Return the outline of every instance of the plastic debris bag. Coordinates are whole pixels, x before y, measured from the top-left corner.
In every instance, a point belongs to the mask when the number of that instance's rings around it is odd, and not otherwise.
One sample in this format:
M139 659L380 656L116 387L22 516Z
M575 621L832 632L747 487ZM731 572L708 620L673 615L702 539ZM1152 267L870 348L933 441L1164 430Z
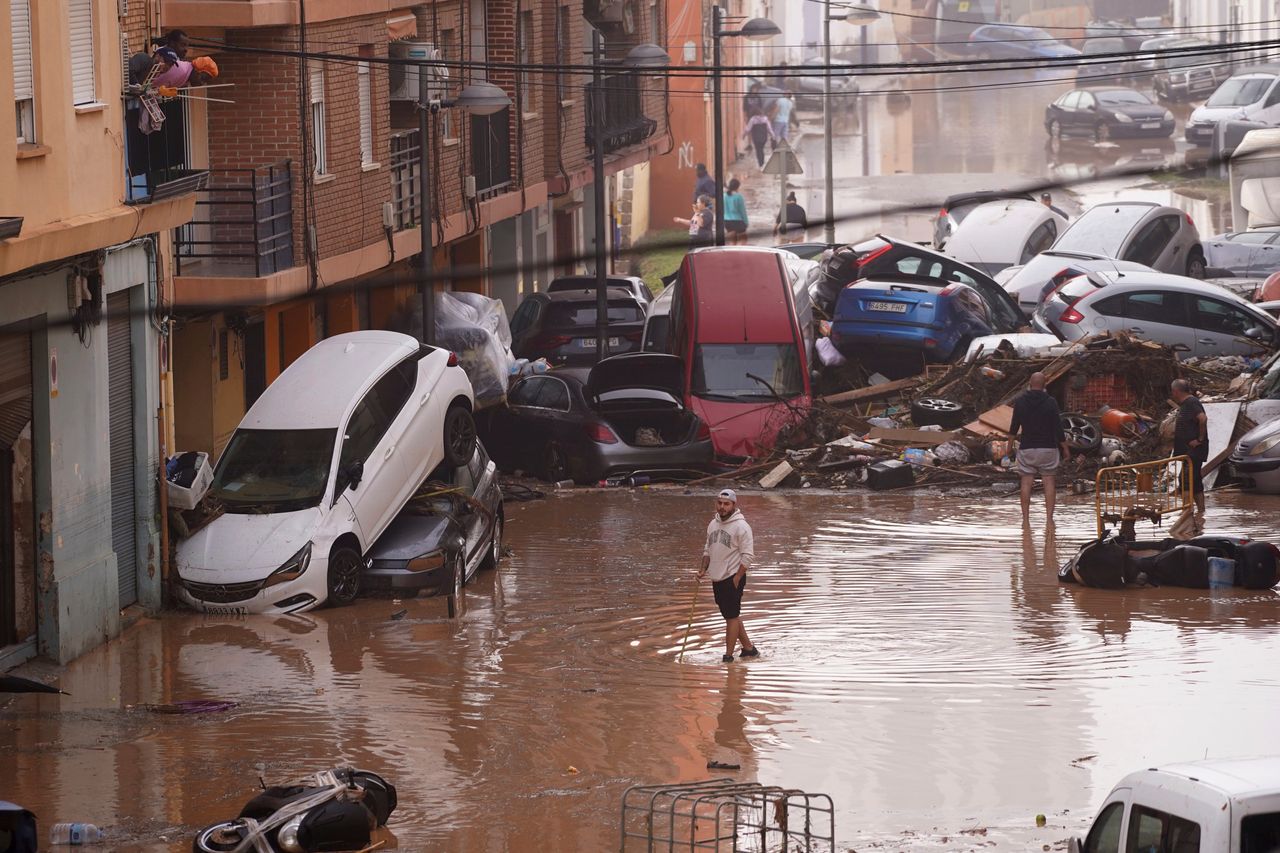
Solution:
M967 464L971 458L969 448L959 441L949 441L934 448L933 453L942 464Z
M514 359L510 350L511 334L503 303L499 300L468 292L437 293L436 302L435 337L437 345L454 352L471 382L478 407L491 405L504 400L508 385L508 379Z

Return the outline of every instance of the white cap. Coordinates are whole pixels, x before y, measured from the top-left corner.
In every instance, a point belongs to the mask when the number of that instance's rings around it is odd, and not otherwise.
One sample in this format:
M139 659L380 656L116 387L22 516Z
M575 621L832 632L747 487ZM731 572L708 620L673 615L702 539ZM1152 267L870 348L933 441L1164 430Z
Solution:
M718 494L718 498L728 500L736 504L738 500L736 492L731 489L724 489Z

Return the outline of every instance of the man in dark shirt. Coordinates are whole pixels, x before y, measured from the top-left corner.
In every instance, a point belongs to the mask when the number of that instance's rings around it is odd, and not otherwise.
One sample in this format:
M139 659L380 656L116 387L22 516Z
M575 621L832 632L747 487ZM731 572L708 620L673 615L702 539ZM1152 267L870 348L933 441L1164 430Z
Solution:
M716 194L716 186L714 178L709 175L707 168L705 164L700 163L695 166L695 186L693 192L692 201L696 203L699 197L703 195L714 198Z
M1175 424L1173 456L1188 456L1191 462L1190 474L1192 490L1197 510L1198 521L1202 523L1205 510L1204 487L1202 477L1202 467L1208 457L1207 416L1201 401L1191 393L1189 383L1182 378L1171 382L1171 396L1178 407Z
M1016 465L1020 478L1020 499L1024 526L1029 526L1030 501L1035 479L1038 474L1044 483L1047 526L1052 526L1056 500L1056 471L1063 460L1069 459L1069 450L1061 424L1059 407L1055 399L1045 391L1046 379L1043 373L1036 372L1029 378L1028 389L1015 400L1009 433L1019 440Z

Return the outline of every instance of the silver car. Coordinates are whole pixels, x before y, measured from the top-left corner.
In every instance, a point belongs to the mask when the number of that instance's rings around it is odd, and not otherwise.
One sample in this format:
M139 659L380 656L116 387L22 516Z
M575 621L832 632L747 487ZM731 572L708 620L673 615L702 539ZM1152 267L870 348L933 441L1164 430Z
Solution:
M1164 274L1100 271L1070 279L1045 298L1033 317L1033 326L1039 331L1055 334L1070 342L1103 332L1124 332L1178 349L1180 357L1236 355L1248 356L1272 351L1279 342L1277 320L1223 288L1188 278Z
M1040 253L1023 265L1007 268L995 278L1016 301L1028 317L1032 316L1043 299L1055 288L1071 278L1091 272L1108 270L1122 272L1154 271L1144 265L1126 261L1118 261L1096 253L1050 249Z
M1209 269L1229 272L1232 276L1264 278L1280 269L1280 227L1268 226L1241 232L1230 232L1217 235L1205 241L1203 247Z
M1205 277L1206 262L1198 230L1189 215L1179 209L1150 202L1122 201L1097 205L1078 217L1051 247L1056 250L1089 252L1144 265L1158 271L1200 279Z
M1232 453L1229 460L1232 473L1244 489L1270 494L1280 494L1280 419L1276 419L1258 426L1243 436Z

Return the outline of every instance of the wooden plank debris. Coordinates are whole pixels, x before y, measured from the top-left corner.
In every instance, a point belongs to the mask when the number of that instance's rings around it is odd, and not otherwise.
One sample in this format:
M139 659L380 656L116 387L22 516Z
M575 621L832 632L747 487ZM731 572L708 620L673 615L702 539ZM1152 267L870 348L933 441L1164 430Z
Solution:
M884 398L915 387L922 381L922 377L916 376L840 393L819 398L820 402L832 405L838 405Z
M761 488L768 489L774 488L787 478L794 470L792 465L787 461L782 461L762 478L759 484Z

